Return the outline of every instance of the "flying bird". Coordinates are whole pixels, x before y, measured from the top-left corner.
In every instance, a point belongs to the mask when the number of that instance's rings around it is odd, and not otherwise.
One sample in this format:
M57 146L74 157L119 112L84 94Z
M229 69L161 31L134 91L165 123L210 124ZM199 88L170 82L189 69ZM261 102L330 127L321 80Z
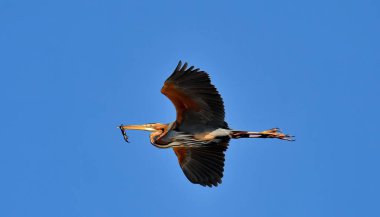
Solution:
M228 125L225 121L225 115L224 104L221 96L215 87L211 82L208 74L193 66L189 67L187 63L182 64L180 60L172 75L165 82L161 90L161 92L171 100L175 107L176 111L176 120L170 124L154 123L139 125L122 125L118 127L121 131L126 142L129 142L125 130L140 130L151 131L150 140L151 144L159 148L172 148L178 159L179 164L188 180L193 183L211 187L222 183L222 179L224 170L225 152L231 139L248 138L275 138L290 141L294 141L294 137L290 135L282 133L278 128L271 129L259 132L243 131L230 129Z

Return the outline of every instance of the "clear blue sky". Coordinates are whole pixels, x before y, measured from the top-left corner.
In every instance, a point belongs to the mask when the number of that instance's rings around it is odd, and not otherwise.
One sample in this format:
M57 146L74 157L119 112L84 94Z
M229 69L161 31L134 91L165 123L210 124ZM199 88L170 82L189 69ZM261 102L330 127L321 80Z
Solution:
M380 103L380 2L375 0L265 1L102 1L98 0L52 1L0 0L0 118L0 216L73 217L136 216L184 216L331 217L380 216L379 202L380 164L379 119ZM298 137L295 143L273 140L233 140L226 155L225 174L222 185L216 188L206 188L189 183L179 167L173 151L157 149L151 145L146 132L129 132L131 144L125 143L116 127L122 123L127 124L158 122L168 123L175 119L175 111L170 101L160 93L160 88L180 59L209 72L225 101L226 119L234 129L261 130L277 126Z

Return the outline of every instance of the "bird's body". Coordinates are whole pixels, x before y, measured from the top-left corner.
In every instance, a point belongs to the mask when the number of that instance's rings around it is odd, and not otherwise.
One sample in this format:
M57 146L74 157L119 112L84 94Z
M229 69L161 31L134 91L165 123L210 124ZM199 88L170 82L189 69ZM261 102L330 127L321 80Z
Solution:
M185 175L191 182L205 186L217 186L222 180L224 168L224 153L227 149L230 139L247 138L275 138L292 141L294 137L281 133L277 127L266 131L258 132L239 131L230 129L224 119L225 115L223 100L217 90L211 83L208 74L193 67L187 68L187 62L182 66L180 61L172 75L166 80L161 92L171 100L176 108L177 114L176 121L169 124L162 124L158 123L152 124L120 126L126 141L128 140L124 130L142 130L151 131L150 142L155 146L159 148L172 148L177 156L180 165Z

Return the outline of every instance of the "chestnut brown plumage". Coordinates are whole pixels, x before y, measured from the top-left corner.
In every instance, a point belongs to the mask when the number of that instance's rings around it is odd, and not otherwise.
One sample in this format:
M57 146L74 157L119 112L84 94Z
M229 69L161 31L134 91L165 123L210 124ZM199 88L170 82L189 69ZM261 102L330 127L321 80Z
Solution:
M153 124L119 126L123 134L125 141L129 142L125 130L142 130L151 131L150 138L150 142L155 146L159 148L172 148L185 175L190 182L204 186L216 186L221 183L224 171L225 151L227 150L230 139L247 138L274 138L291 141L294 141L294 137L288 134L284 134L277 128L259 132L254 132L234 130L230 129L225 121L225 113L223 101L219 93L210 80L209 76L206 72L196 69L192 66L188 68L186 62L183 66L180 60L174 71L165 82L161 92L171 100L176 109L176 121L168 124L157 123Z

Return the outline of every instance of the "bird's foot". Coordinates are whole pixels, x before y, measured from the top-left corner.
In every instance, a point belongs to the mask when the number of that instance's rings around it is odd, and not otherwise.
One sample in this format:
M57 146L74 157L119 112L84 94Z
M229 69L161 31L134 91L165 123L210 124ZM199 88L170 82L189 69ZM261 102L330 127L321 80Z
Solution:
M260 132L263 138L275 138L283 140L291 141L295 141L295 140L294 136L288 134L284 134L279 128L274 128Z

